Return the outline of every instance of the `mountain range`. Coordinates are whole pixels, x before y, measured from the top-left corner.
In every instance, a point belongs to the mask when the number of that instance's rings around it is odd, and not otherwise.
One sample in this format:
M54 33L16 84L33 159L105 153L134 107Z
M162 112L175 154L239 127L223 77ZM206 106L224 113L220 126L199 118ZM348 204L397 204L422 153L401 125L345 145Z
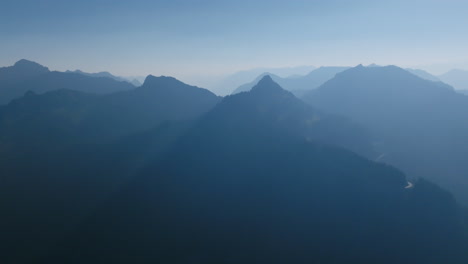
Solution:
M261 68L255 68L248 70L239 71L224 77L217 81L213 86L211 90L217 94L223 96L231 94L236 88L254 79L263 73L267 72L273 75L281 76L283 78L299 76L305 75L316 68L313 66L299 66L297 67L287 67L269 68L265 67Z
M136 88L127 81L118 81L113 78L105 77L98 77L86 75L82 73L66 72L49 71L49 69L37 63L25 60L20 60L12 66L0 68L0 104L8 104L11 100L23 96L28 90L37 93L43 93L49 91L61 89L67 89L98 94L106 94L121 91L130 90Z
M160 77L148 76L142 86L134 89L113 93L108 95L85 93L78 91L62 89L39 94L29 91L24 97L14 100L6 106L0 107L0 152L10 153L31 151L37 148L59 148L65 145L112 141L126 135L148 130L167 120L180 120L193 118L208 110L219 101L219 98L207 90L201 88L190 86L170 77Z
M429 73L426 71L419 69L405 68L405 70L423 79L425 79L431 81L437 82L441 82L441 79L438 77L434 75Z
M135 78L125 78L113 75L111 73L107 72L90 73L84 72L80 70L77 70L73 71L65 71L68 73L74 73L81 74L86 76L95 77L102 77L114 79L114 80L122 82L129 82L135 86L136 87L141 86L142 82L141 84L140 81Z
M413 177L426 177L438 183L454 192L458 198L466 204L468 200L465 190L468 183L467 172L468 156L467 139L468 127L464 121L465 114L468 110L468 98L454 91L452 87L443 83L429 81L418 77L400 68L393 66L371 68L359 66L338 74L320 87L304 96L304 100L318 108L328 112L343 115L368 128L375 142L374 144L378 152L382 153L381 160L397 166Z
M234 90L233 94L245 91L249 91L264 75L269 75L279 84L287 90L293 92L296 96L301 97L306 93L311 90L318 88L318 87L334 77L338 73L351 68L349 67L337 67L326 66L315 69L306 75L297 75L284 78L278 76L270 73L264 73L260 75L252 82L243 84ZM442 81L437 77L423 70L407 68L405 70L423 79L424 79L436 82ZM371 64L366 67L383 67L375 64Z
M1 220L2 243L3 249L0 258L2 263L37 263L36 257L49 250L57 240L73 228L94 208L107 199L109 195L119 189L149 157L163 153L168 144L196 118L213 107L220 99L207 90L185 84L173 78L148 76L142 86L132 90L98 95L69 90L57 90L38 95L32 92L0 108L0 173L2 177L2 184L0 188L2 213L8 216Z
M232 92L233 94L240 93L240 92L249 91L252 87L256 85L261 78L266 75L270 75L275 81L287 90L293 92L296 96L300 96L309 90L315 89L328 80L334 77L336 73L343 71L350 67L321 67L316 69L315 69L306 75L300 76L295 76L283 78L269 73L264 73L257 77L254 81L240 86Z
M251 89L222 98L205 89L186 84L174 78L149 76L139 88L107 77L95 77L80 73L57 73L31 61L21 61L13 66L0 69L0 82L25 92L0 107L0 203L1 263L347 263L464 263L468 261L466 194L468 153L464 115L468 109L468 98L444 83L427 80L395 66L378 67L320 68L303 77L262 76ZM295 93L281 87L281 81L288 79L315 88ZM17 85L34 81L34 90ZM116 84L130 85L128 89L117 89ZM57 75L66 84L57 86Z
M285 91L268 77L264 77L250 92L227 97L204 115L177 140L163 157L155 158L145 166L132 181L99 208L73 232L58 243L58 248L42 259L42 263L100 263L104 262L175 263L367 263L374 261L381 263L439 263L444 260L456 264L463 259L463 229L460 210L451 196L431 183L420 180L410 189L404 174L392 167L370 161L342 148L320 143L313 137L305 137L292 126L303 125L301 116L311 113L305 105L298 107L292 94ZM320 129L320 121L310 123L311 129Z
M460 90L468 90L468 71L456 69L453 69L439 76L438 76L440 80L453 86L455 89Z

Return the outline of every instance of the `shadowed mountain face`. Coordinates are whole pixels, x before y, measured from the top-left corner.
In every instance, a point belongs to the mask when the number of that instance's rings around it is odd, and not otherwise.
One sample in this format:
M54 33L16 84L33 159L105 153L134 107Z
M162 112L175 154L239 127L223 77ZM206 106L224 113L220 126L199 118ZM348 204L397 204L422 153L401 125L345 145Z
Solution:
M294 76L286 78L282 78L278 76L272 75L272 78L282 87L287 90L293 92L296 96L300 96L306 92L314 89L318 87L322 84L335 76L335 74L343 71L350 68L348 67L321 67L312 71L308 74L303 76ZM255 81L240 86L232 93L234 94L245 91L249 91L253 87L254 87L262 77L269 74L265 73L258 77Z
M175 143L164 157L154 160L125 188L120 191L77 229L64 238L41 263L272 263L438 263L443 262L460 263L463 232L459 209L449 194L425 181L417 182L413 188L407 189L405 177L401 172L389 166L372 162L346 150L309 141L289 127L299 110L289 107L293 98L290 93L283 90L266 76L251 92L227 97L204 116Z
M369 128L373 137L376 141L376 147L382 154L381 159L402 169L413 177L427 177L450 189L466 204L468 203L466 192L468 185L468 137L468 125L465 121L468 110L468 97L455 92L449 85L421 79L397 67L389 66L387 67L373 68L357 67L339 74L316 90L306 95L304 99L313 105L326 111L347 116Z
M32 91L36 93L42 93L55 90L66 89L98 94L104 94L133 89L133 85L127 82L119 81L106 77L96 77L75 73L50 71L45 67L33 62L25 60L20 60L14 66L8 67L0 68L0 104L7 104L13 99L21 97L28 91Z
M339 146L349 149L367 157L371 158L375 156L371 144L371 140L365 129L343 117L326 114L317 110L298 99L290 92L283 89L269 76L265 76L259 82L249 93L242 93L235 96L227 97L224 102L225 107L230 106L229 112L231 116L225 118L237 120L241 115L248 115L247 112L259 114L259 119L263 118L267 118L272 124L276 124L287 133L306 140ZM243 111L238 113L235 111Z
M35 263L36 257L49 250L51 245L77 224L94 208L104 201L135 175L136 171L148 161L162 155L169 146L192 122L219 102L219 98L207 90L187 85L173 78L148 76L144 85L133 90L106 95L95 95L69 90L59 90L37 95L31 92L5 106L0 107L0 173L2 180L0 187L0 207L4 216L0 221L1 242L3 250L0 254L0 263Z
M107 142L129 134L144 131L152 128L164 121L192 119L207 111L218 102L219 98L207 90L187 85L173 78L148 76L144 84L140 87L132 90L105 95L93 95L70 90L57 90L40 95L30 92L24 97L15 100L6 106L0 107L0 153L12 153L44 148L52 149L79 143Z

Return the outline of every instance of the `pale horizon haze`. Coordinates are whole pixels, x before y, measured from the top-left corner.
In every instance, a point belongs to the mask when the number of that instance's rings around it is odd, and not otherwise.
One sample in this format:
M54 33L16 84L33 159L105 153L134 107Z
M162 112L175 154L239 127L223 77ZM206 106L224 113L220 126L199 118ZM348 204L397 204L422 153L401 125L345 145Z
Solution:
M441 74L453 68L468 69L468 36L466 32L468 1L401 1L372 1L368 0L346 1L335 0L327 1L214 1L210 0L192 1L119 1L97 0L69 1L39 0L33 1L3 0L0 12L0 31L1 37L0 66L8 66L20 59L29 59L59 71L79 69L88 72L108 71L121 76L168 75L201 84L205 78L218 78L238 71L261 67L275 68L313 65L354 66L360 64L394 65L424 69L434 74Z

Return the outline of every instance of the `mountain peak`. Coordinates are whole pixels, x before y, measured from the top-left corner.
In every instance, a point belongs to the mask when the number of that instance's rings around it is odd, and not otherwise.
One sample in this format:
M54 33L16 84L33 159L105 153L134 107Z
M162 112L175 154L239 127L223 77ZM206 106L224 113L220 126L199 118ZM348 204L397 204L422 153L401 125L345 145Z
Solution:
M266 74L266 75L262 77L262 78L258 83L258 84L263 83L274 83L274 82L270 75L268 74Z
M165 76L161 76L157 77L152 75L148 75L145 80L143 84L136 89L150 91L160 91L171 93L180 94L184 94L185 97L189 93L203 93L208 94L212 97L217 97L213 93L206 89L195 86L190 85L183 82L173 77Z
M251 92L263 92L280 91L284 91L282 87L280 85L273 81L273 80L270 75L266 75L252 88Z
M35 62L24 59L21 59L14 64L14 67L17 68L30 71L41 72L48 72L49 70L48 68L39 64Z
M157 86L164 85L179 84L183 82L181 82L175 78L174 77L162 76L157 77L152 75L148 75L145 79L143 86L154 85L159 85Z

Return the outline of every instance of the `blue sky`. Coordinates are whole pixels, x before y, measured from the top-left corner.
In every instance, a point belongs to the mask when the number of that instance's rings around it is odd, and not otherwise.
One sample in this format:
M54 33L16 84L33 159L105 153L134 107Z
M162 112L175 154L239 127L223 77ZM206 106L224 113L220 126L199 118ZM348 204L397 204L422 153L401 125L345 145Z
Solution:
M260 1L188 0L154 1L86 0L77 1L55 0L0 0L0 66L7 66L22 58L34 60L56 70L77 69L93 72L106 70L119 75L169 75L189 79L198 75L206 76L224 74L239 70L260 67L280 67L304 65L351 65L377 63L419 67L438 73L451 68L468 68L468 1L444 0L405 1L401 0L384 1L358 0L294 1L278 0Z

